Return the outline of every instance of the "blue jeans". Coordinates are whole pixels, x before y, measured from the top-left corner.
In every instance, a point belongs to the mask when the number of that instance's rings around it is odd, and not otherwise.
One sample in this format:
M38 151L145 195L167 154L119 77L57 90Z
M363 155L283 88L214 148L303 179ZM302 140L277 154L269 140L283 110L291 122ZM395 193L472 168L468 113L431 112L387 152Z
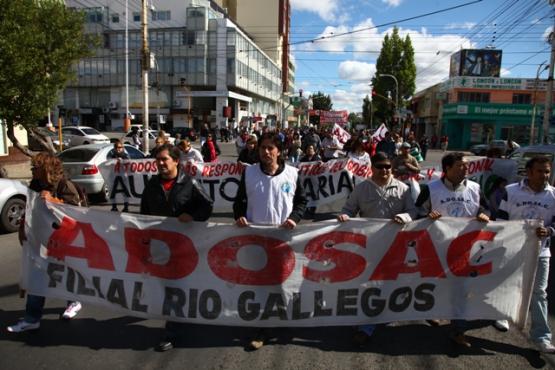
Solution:
M33 294L27 294L26 307L24 319L27 322L32 323L36 323L40 321L42 317L45 301L45 297L41 296L31 295Z
M550 257L539 257L538 262L531 300L530 306L531 316L531 320L530 337L532 341L538 343L543 342L547 342L551 343L552 336L548 321L548 305L546 288L548 284L549 267Z

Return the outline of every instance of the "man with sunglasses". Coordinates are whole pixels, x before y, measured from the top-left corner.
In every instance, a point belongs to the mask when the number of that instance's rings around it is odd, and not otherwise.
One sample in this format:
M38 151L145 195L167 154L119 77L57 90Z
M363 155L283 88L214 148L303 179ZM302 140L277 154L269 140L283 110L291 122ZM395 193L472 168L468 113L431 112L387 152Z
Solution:
M452 217L473 217L482 222L489 222L489 218L486 214L487 202L482 193L478 183L466 179L468 172L468 162L463 152L452 152L442 157L442 166L443 174L442 178L430 182L426 185L421 185L421 192L415 204L429 219L436 220L443 216ZM468 320L452 320L452 329L449 338L458 346L469 348L471 345L464 333L468 328ZM438 320L429 320L433 327L438 325Z
M368 218L377 218L388 219L399 224L403 224L410 221L417 216L417 210L412 199L410 189L407 185L393 177L392 172L392 165L388 156L382 152L377 152L371 159L372 176L365 181L358 184L348 198L338 218L339 222L346 222L351 217L358 216ZM363 345L370 339L375 329L376 325L361 325L353 337L353 341L358 345Z

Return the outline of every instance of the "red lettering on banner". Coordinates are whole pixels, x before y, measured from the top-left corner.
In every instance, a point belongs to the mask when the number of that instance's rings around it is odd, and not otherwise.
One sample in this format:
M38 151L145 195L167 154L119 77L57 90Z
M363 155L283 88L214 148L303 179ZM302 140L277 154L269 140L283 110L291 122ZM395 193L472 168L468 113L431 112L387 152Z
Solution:
M494 239L496 232L476 230L462 235L453 240L449 246L447 253L447 260L449 268L454 275L463 277L484 275L492 273L492 263L488 262L480 265L471 265L469 258L471 249L474 243L481 240L484 241L490 241Z
M430 168L432 169L427 169L427 176L428 180L431 180L435 171L435 168Z
M116 173L119 173L120 171L120 162L119 160L115 163L114 168L114 170L112 170Z
M208 254L208 263L213 273L221 279L235 284L256 285L275 285L283 283L289 276L293 270L295 265L295 256L293 251L288 244L278 239L257 235L245 235L228 238L219 242L211 248ZM238 252L241 248L248 245L256 245L261 247L266 251L267 261L263 269L256 271L245 269L239 266L237 259Z
M88 267L93 268L114 271L115 270L111 254L107 243L99 236L94 231L91 224L79 222L66 216L62 221L58 228L53 232L48 241L47 248L47 254L54 258L64 261L66 257L70 257L79 258L87 260ZM84 247L77 247L72 244L81 232L83 236Z
M323 271L313 269L307 266L303 266L303 277L309 280L317 282L323 279L333 283L347 281L357 277L363 272L366 267L366 262L365 258L352 252L335 249L333 246L342 243L346 243L355 244L363 248L366 248L366 236L362 234L357 234L349 232L344 232L338 231L324 234L310 240L305 249L304 254L309 260L321 262L327 261L335 266L331 270Z
M399 274L420 272L420 277L429 277L444 278L445 274L442 267L429 234L425 229L418 231L404 231L398 232L395 239L369 279L372 280L396 280ZM414 248L417 257L417 261L405 261L409 247Z
M125 247L128 253L128 260L126 268L126 272L133 273L149 273L154 276L166 279L179 279L187 276L194 271L198 263L199 257L191 239L181 233L162 230L150 229L142 230L130 228L125 228ZM168 247L171 255L165 264L156 264L151 262L152 256L150 250L150 245L152 239L164 242Z
M205 164L203 167L202 174L201 176L205 177L206 175L207 177L210 170L210 166Z

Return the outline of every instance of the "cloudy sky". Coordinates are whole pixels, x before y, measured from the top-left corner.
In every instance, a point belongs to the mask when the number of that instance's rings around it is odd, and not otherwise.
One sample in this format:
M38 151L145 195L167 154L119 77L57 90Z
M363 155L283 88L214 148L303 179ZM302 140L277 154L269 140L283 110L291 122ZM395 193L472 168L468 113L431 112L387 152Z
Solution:
M291 0L292 8L291 40L296 69L296 89L302 89L308 94L319 90L331 95L334 109L345 109L356 112L361 110L362 100L370 91L369 83L375 72L375 65L384 35L391 32L393 25L397 25L402 36L410 35L414 47L417 70L417 91L448 78L449 55L462 48L482 48L491 45L503 50L502 65L502 77L535 77L538 65L549 58L549 46L545 39L550 32L554 13L546 0L482 0L461 8L403 22L403 19L409 18L472 2L477 0ZM358 32L342 35L353 30ZM547 71L542 76L546 79Z

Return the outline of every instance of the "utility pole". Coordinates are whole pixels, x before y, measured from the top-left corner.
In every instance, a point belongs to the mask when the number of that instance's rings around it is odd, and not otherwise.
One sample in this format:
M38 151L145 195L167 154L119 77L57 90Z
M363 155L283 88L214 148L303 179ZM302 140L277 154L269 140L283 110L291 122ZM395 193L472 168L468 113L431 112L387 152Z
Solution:
M129 58L128 35L128 12L129 14L128 0L126 0L125 5L125 109L124 128L124 132L127 132L130 128L130 122L129 99Z
M544 114L543 121L543 143L550 143L549 129L552 113L552 102L553 96L552 92L553 88L554 68L555 62L555 25L552 31L549 36L549 41L551 45L551 55L549 67L549 76L547 82L546 101ZM555 5L555 0L549 0L550 5L553 6Z
M539 80L539 76L542 71L548 68L547 64L546 66L547 61L543 61L538 67L536 76L534 92L533 99L533 103L532 120L531 124L530 133L529 145L533 145L535 140L535 122L536 118L537 100L537 93Z
M148 45L148 31L147 27L148 19L147 0L142 0L142 14L141 19L143 43L142 44L142 78L143 100L143 118L144 122L143 137L144 143L143 147L146 154L149 154L149 98L148 75L151 61L149 48Z

